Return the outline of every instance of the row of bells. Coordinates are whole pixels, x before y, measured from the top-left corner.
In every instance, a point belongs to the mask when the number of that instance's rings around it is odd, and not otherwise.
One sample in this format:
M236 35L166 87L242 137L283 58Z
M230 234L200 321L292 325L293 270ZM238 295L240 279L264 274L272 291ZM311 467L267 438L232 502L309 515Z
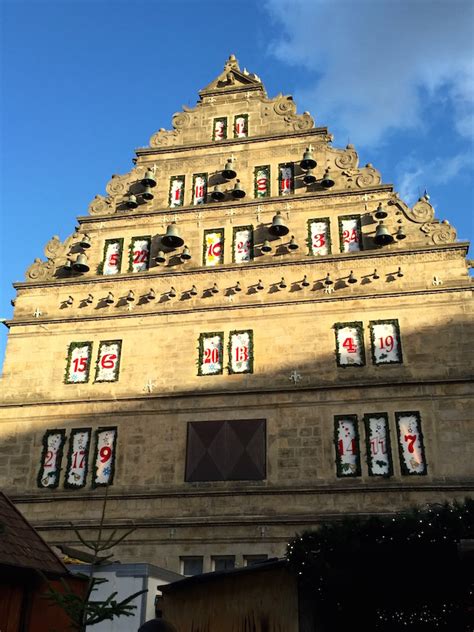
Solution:
M358 280L351 269L349 276L338 279L336 281L344 280L351 284L356 284ZM307 275L304 275L303 280L296 282L303 287L308 287L312 284ZM155 291L152 287L149 292L143 297L149 301L154 300L157 296ZM324 286L332 286L335 282L331 277L330 273L327 274L323 281ZM288 287L287 283L284 277L277 283L272 284L282 290ZM114 294L110 291L105 298L105 303L109 305L113 304L115 300ZM242 292L243 288L241 282L237 281L236 285L230 288L234 293ZM135 302L135 293L130 289L125 299L129 303ZM170 289L166 294L169 298L175 298L177 295L177 291L172 285ZM196 296L199 292L195 284L186 293L192 296ZM260 278L258 284L248 287L255 287L256 290L261 291L266 288ZM220 291L216 282L209 290L212 294L216 294ZM69 296L65 302L68 306L72 306L74 301L73 297ZM380 279L380 276L375 268L374 273L369 276L376 280ZM400 278L404 276L400 266L394 275ZM93 297L90 293L84 301L90 304L93 302Z
M406 234L402 226L399 226L394 238L381 219L387 218L388 214L383 208L380 203L374 214L376 218L381 220L377 226L374 238L374 242L380 246L391 244L396 240L402 240L406 238ZM174 250L184 245L184 239L180 236L176 222L167 226L166 234L161 239L161 243L167 248ZM271 235L278 238L284 237L289 233L289 229L279 211L272 219L272 223L268 230ZM66 269L71 269L77 272L86 272L90 269L87 263L87 258L85 254L81 253L77 257L74 263L68 260L65 266ZM91 241L89 235L84 235L78 244L82 249L88 249L91 245ZM192 259L189 249L186 245L180 257L183 262ZM272 248L269 241L266 239L260 251L267 253L271 252ZM299 247L293 235L288 246L289 250L297 250ZM164 252L160 250L156 258L157 263L165 263L166 260Z
M303 154L303 158L299 165L304 172L303 180L306 185L310 185L316 183L317 179L312 170L318 165L314 159L310 145ZM152 190L157 184L154 172L148 168L140 182L145 188L141 195L147 202L154 198ZM221 173L222 177L228 182L236 178L237 174L234 168L233 159L229 157ZM335 183L330 174L330 169L328 166L320 182L321 186L326 189L333 187ZM231 192L232 198L239 199L245 197L246 193L243 189L238 178ZM224 200L226 194L222 189L221 185L217 184L214 188L210 198L214 201L220 201ZM137 198L133 193L127 196L126 206L131 209L138 208L138 203Z

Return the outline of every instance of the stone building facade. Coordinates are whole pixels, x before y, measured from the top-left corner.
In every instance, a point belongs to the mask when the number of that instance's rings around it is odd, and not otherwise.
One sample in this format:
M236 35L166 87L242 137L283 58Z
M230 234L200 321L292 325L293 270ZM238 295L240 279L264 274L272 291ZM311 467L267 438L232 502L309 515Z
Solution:
M17 290L1 384L0 427L0 484L49 543L77 543L69 523L87 530L98 525L104 490L108 485L107 524L114 529L135 524L136 530L116 554L123 561L144 561L187 573L249 563L262 557L283 555L287 541L296 533L343 514L386 513L418 504L463 498L473 490L472 346L471 283L466 264L467 243L457 241L454 227L436 218L427 195L409 208L372 165L359 166L355 147L334 148L328 128L315 126L309 113L298 114L291 96L268 97L258 76L241 69L232 55L220 76L200 92L198 104L174 115L172 131L158 130L146 148L138 149L131 172L113 177L63 244L54 236L45 248L46 260L35 259Z

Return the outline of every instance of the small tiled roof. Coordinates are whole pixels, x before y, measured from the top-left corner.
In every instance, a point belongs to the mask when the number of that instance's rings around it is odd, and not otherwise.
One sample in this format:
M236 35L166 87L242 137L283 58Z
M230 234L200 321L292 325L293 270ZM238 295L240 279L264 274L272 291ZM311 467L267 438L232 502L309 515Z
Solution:
M8 498L4 493L0 492L0 566L5 566L24 569L37 570L47 574L62 575L67 575L68 571L66 567L47 544Z

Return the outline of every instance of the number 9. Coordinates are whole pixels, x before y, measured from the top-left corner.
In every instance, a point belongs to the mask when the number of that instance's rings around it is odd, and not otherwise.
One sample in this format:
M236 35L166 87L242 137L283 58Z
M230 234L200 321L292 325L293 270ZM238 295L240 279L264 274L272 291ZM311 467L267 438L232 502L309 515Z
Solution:
M99 454L101 462L104 463L108 460L110 459L112 452L111 448L109 446L105 446L100 449L100 450Z

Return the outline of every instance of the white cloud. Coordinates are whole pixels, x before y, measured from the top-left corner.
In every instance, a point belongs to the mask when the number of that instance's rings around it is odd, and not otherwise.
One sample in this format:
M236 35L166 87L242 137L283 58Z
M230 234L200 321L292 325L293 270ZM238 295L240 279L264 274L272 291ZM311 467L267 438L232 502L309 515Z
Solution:
M463 137L474 138L474 2L469 0L293 0L266 0L266 8L282 30L282 35L270 44L270 52L287 63L305 67L308 71L307 87L296 91L295 97L301 108L311 110L322 125L329 122L339 138L347 138L361 146L375 145L383 141L388 132L423 126L426 106L448 101L456 118L455 129Z

